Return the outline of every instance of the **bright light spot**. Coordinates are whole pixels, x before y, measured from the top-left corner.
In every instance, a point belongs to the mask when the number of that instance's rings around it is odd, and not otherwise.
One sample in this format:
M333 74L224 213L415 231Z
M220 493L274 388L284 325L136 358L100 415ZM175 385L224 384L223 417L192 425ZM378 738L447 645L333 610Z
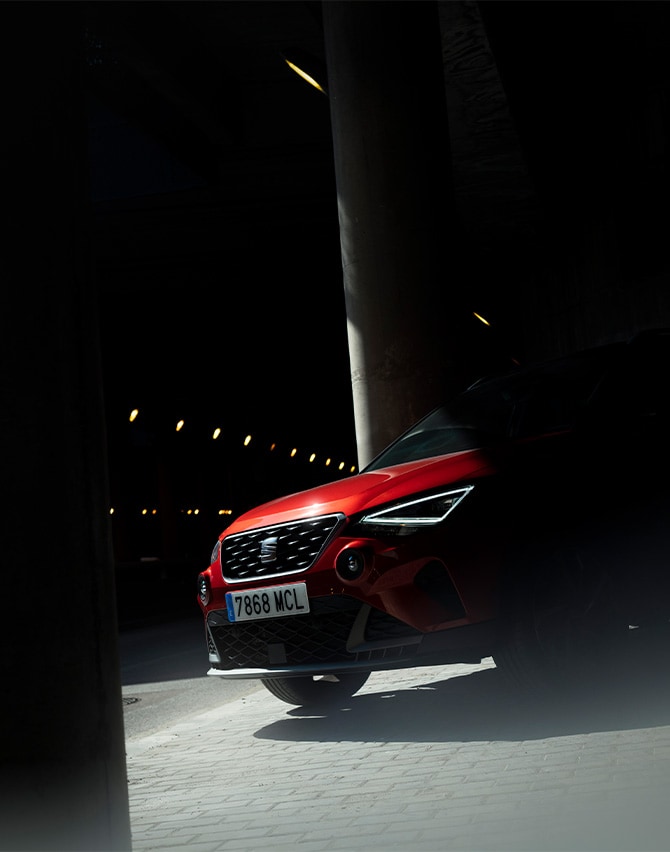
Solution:
M244 441L244 446L248 446L252 439L252 437L251 435L247 435Z
M145 508L143 509L142 510L142 515L146 515L147 513L147 509Z
M304 80L321 92L325 94L324 89L320 86L318 82L308 74L293 63L287 59L285 60L287 65Z
M290 454L291 459L292 458L296 455L297 451L297 448L293 448Z
M217 427L214 431L212 437L215 440L219 437L221 433L221 429Z
M354 466L353 464L350 469L350 472L353 473L355 472L356 468L355 464Z
M328 458L325 463L325 466L329 466L331 463L331 458Z
M314 462L315 458L316 458L316 454L312 453L309 459L310 464L311 463Z
M179 432L183 428L184 424L184 420L179 420L176 425L176 431Z
M130 414L129 419L130 422L133 422L137 417L139 413L138 409L133 409Z
M276 443L272 443L270 447L270 450L271 452L275 450L276 446Z
M218 512L219 515L228 515L232 514L232 510L230 509L220 509Z
M191 515L192 513L192 509L188 509L186 513L186 514Z
M343 462L341 462L338 468L339 470L343 470L345 463Z
M473 315L481 322L487 326L490 326L490 321L489 323L486 319L476 312L473 312Z
M154 508L152 511L152 515L156 515L157 513L157 509Z
M200 510L199 509L195 509L194 512L195 515L198 515Z
M112 515L113 515L115 510L114 510L113 506L111 509L110 507L109 514Z

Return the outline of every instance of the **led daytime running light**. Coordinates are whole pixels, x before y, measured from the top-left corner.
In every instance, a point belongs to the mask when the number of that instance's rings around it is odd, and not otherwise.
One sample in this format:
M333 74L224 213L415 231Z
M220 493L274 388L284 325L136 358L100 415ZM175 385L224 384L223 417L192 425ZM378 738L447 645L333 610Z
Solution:
M410 501L364 516L361 520L362 525L379 525L398 526L402 525L414 527L434 525L444 520L471 490L474 486L465 487L436 494Z

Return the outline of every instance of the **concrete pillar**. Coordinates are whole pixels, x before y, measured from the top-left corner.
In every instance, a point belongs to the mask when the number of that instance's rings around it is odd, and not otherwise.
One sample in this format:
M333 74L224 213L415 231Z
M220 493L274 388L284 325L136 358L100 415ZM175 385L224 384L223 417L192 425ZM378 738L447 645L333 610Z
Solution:
M109 528L104 419L93 280L87 252L86 165L83 72L83 3L10 3L0 8L0 32L3 91L3 131L0 141L0 169L4 211L0 309L0 466L3 494L0 531L0 650L2 682L0 764L0 848L7 850L125 850L131 847L112 559Z
M343 268L359 467L364 465L410 424L442 401L453 379L450 332L454 295L457 289L448 277L456 262L458 239L452 223L448 136L438 11L435 2L336 2L329 0L323 8Z

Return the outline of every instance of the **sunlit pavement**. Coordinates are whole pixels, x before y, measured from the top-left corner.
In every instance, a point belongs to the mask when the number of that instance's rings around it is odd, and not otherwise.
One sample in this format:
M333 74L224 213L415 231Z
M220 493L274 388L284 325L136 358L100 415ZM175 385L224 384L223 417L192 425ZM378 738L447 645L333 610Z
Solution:
M364 688L344 706L318 715L281 703L263 688L153 734L127 741L128 774L134 850L372 850L670 850L670 690L666 684L633 683L587 699L542 701L520 697L489 660L476 667L464 665L373 674Z

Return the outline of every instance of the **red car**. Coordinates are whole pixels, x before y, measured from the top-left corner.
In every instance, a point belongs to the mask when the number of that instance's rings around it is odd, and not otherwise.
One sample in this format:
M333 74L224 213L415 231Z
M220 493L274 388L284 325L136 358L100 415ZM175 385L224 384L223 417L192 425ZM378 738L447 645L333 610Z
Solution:
M199 576L199 602L204 614L211 675L227 678L258 678L278 698L297 705L345 699L354 694L374 670L476 661L489 656L521 684L551 685L595 674L640 635L657 636L668 624L670 557L668 470L670 330L651 330L635 337L479 382L420 421L355 476L269 502L240 516L217 540L209 568Z

